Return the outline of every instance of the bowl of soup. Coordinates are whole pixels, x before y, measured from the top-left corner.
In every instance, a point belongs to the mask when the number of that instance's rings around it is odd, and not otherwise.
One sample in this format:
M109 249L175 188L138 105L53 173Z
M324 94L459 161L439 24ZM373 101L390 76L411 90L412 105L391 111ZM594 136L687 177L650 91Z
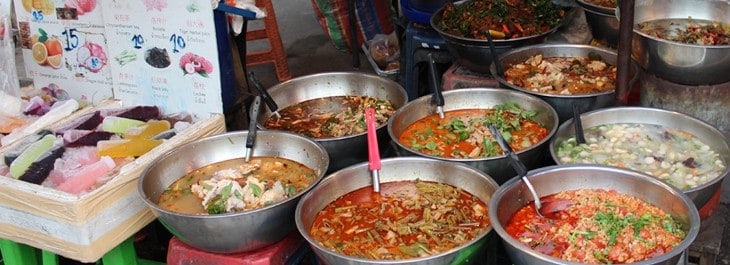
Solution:
M301 76L278 84L268 89L268 93L278 106L277 114L268 108L262 107L257 120L259 128L294 132L310 138L324 146L330 157L330 172L367 160L367 141L364 117L364 108L371 107L375 109L376 117L376 127L380 150L387 150L390 141L387 136L386 127L387 121L394 112L408 101L407 94L401 85L387 78L371 74L350 72L330 72Z
M730 159L730 149L727 140L721 132L711 125L694 117L678 112L655 108L639 107L617 107L588 112L580 116L586 140L586 144L576 144L575 131L572 119L563 123L550 143L550 152L556 164L572 164L581 163L609 165L626 168L646 173L666 182L680 190L693 200L698 209L704 206L721 186L723 180L730 172L727 166Z
M408 103L397 111L388 123L388 133L397 147L400 156L418 156L452 162L465 163L483 170L499 183L503 183L508 179L514 177L516 173L489 130L488 125L492 124L500 131L517 155L529 169L541 166L546 159L547 145L557 129L558 123L557 113L547 102L532 95L513 90L496 88L464 88L443 92L444 102L444 118L440 118L435 105L431 102L431 96L423 96Z
M552 43L521 47L507 52L500 56L499 63L503 72L498 74L495 62L490 67L493 75L499 82L501 86L534 95L548 102L557 112L560 124L572 117L574 104L580 113L601 108L612 107L616 105L616 80L618 68L616 51L591 45L571 44L558 44ZM633 83L638 76L638 68L632 62L629 66Z
M489 205L489 216L494 230L503 241L508 256L515 265L540 264L677 264L682 254L697 237L700 227L700 220L697 208L687 196L666 183L643 173L611 166L582 164L549 166L530 171L527 176L541 199L543 216L537 215L532 196L521 179L515 178L502 185L494 194Z
M327 170L329 158L324 148L310 139L293 133L278 131L258 131L249 161L245 161L246 131L236 131L203 138L184 144L157 158L142 173L138 183L138 192L143 200L166 228L181 241L200 250L217 253L235 253L256 250L277 242L295 231L294 213L297 202L319 182Z
M712 85L725 83L730 81L730 50L730 38L727 33L730 23L730 4L726 1L676 0L659 1L637 0L634 7L632 56L647 73L671 82L684 85ZM617 18L621 19L621 9L617 8Z
M491 230L487 216L487 205L498 186L492 178L483 172L468 165L419 157L396 157L383 159L381 165L379 191L374 192L368 163L360 163L335 172L327 176L309 193L302 197L296 209L296 224L299 231L323 264L453 264L484 263L481 258L485 251L487 237Z

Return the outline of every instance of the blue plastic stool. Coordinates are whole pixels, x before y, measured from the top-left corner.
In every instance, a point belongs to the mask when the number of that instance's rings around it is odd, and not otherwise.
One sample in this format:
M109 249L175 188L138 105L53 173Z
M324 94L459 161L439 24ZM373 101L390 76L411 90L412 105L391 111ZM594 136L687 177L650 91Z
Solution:
M412 22L408 22L404 34L404 44L402 58L403 67L401 73L401 79L410 101L421 96L420 73L422 69L427 69L427 57L428 53L432 53L437 63L450 64L453 62L453 57L447 50L445 40L433 29L427 26Z

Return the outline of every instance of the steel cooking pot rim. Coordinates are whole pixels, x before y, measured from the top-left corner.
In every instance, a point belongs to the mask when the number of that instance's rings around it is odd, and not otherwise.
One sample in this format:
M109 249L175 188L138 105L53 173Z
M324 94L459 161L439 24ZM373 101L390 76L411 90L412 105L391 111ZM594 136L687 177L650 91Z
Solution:
M593 110L581 114L583 120L586 116L597 115L596 113L635 110L645 112L655 112L664 113L668 115L677 115L696 123L701 124L713 133L719 136L719 140L725 142L726 147L730 147L728 140L716 127L704 121L689 115L676 111L657 108L637 106L625 106L621 107L616 107ZM725 157L719 157L722 159L726 166L724 171L710 180L693 188L681 190L677 189L683 193L692 193L709 187L724 179L726 175L730 174L730 161L726 161ZM549 145L549 150L554 162L559 165L574 165L572 164L562 164L557 157L556 151L558 147L557 138L553 137ZM564 125L572 127L572 117L558 127L558 131L562 130ZM645 123L648 124L656 124L654 123ZM613 123L605 123L609 125ZM659 180L658 178L654 177L655 179Z
M430 26L440 34L449 38L455 39L457 40L488 45L489 41L485 38L486 39L478 39L465 37L461 36L457 36L446 32L439 28L438 24L445 9L445 5L436 10L433 14L430 19ZM545 31L535 35L526 36L517 38L505 39L496 39L492 41L497 45L502 44L509 45L514 42L518 42L538 38L550 34L554 32L558 29L565 24L566 18L570 12L570 10L574 10L574 8L569 8L562 20L559 24ZM462 1L453 2L456 6L472 0L460 0Z
M650 19L652 20L640 21L634 21L634 24L632 28L634 34L653 40L666 45L675 45L685 47L695 48L710 49L725 49L730 48L730 44L726 45L707 45L691 44L673 41L661 38L656 37L645 33L638 29L637 28L639 23L658 20L659 19ZM615 8L615 16L620 22L620 8ZM692 17L692 19L708 20L712 21L716 21L718 20L705 18ZM723 21L719 21L722 23L727 23L729 22ZM678 19L684 19L683 17Z
M672 250L652 259L665 258L669 258L681 255L695 239L699 233L700 225L700 219L698 210L690 198L680 191L672 186L656 178L642 172L616 167L604 165L584 164L571 164L569 165L554 165L535 169L528 172L527 177L547 172L576 169L599 169L603 171L610 171L628 174L654 184L670 191L680 198L690 211L687 215L689 225L694 225L689 227L684 239L676 246ZM501 239L508 242L511 246L517 248L523 253L540 259L551 264L561 264L580 265L585 263L570 262L544 254L538 252L533 250L508 234L501 223L493 217L499 216L495 207L504 196L508 188L521 182L520 177L515 177L502 184L493 194L488 209L491 222L496 224L491 226ZM655 260L646 260L630 264L643 265L654 264ZM682 245L682 249L678 248Z
M360 258L339 253L324 247L317 248L325 252L330 255L344 257L355 262L385 264L394 264L423 262L440 257L450 255L470 247L474 244L482 240L494 230L490 220L490 223L483 233L477 236L468 242L440 253L424 257L396 260L380 260ZM295 212L295 218L296 228L308 244L320 244L314 240L308 232L300 232L307 231L311 226L307 227L303 224L301 219L302 213L301 205L312 197L316 193L322 190L326 183L336 181L333 176L339 172L346 169L350 170L361 169L367 172L369 162L365 161L350 166L332 173L324 177L312 191L303 195L297 205ZM495 188L499 188L499 186L490 175L472 166L461 163L450 163L450 166L462 168L480 175L485 176L487 181L492 184ZM401 161L433 161L433 159L423 157L409 156L403 157L391 157L382 159L381 163L385 166L390 163L395 163ZM483 202L488 206L494 194L489 194L489 200ZM344 192L346 194L358 189L358 188ZM447 161L438 161L438 163L447 163Z
M614 16L615 14L615 9L617 9L617 7L613 7L613 8L603 6L588 2L589 1L583 0L576 0L576 1L584 10L596 13L605 15Z
M509 88L517 90L537 96L552 98L556 98L575 99L591 97L615 94L615 90L594 93L580 94L573 94L567 95L543 93L527 89L508 83L504 77L496 74L496 62L492 62L489 67L492 74L498 81L502 85L509 87ZM556 43L544 43L542 44L531 45L515 48L502 54L499 59L500 62L510 55L529 50L547 48L572 48L596 50L618 56L615 50L584 44ZM637 79L639 75L639 69L635 62L632 59L631 66L635 74L633 79Z
M145 176L160 162L174 155L185 147L193 146L208 141L212 141L218 138L226 138L237 134L248 133L247 129L239 131L233 131L201 138L188 142L182 144L176 148L169 150L151 161L150 166L144 168L137 182L137 193L142 199L152 210L155 215L159 217L162 213L166 215L177 216L195 219L209 219L228 218L238 216L253 214L270 210L280 205L288 203L291 201L299 199L311 191L325 176L326 169L322 171L314 181L306 188L293 196L274 204L251 210L231 213L213 214L188 214L167 210L160 207L158 203L153 201L146 193L144 188ZM262 130L263 134L270 133L280 133L289 135L295 137L305 139L306 137L287 131ZM327 154L323 146L319 143L313 142L319 149L323 151L323 154ZM245 158L242 152L241 157L229 158L230 159ZM329 163L328 159L325 163Z
M508 93L517 95L519 97L528 97L543 104L552 113L548 114L553 118L553 128L548 132L547 136L540 141L526 148L513 152L517 155L542 147L542 145L548 143L554 136L557 132L559 126L558 115L555 109L544 100L534 95L522 93L518 91L508 90L501 88L493 88L475 87L473 88L462 88L443 92L444 96L457 93L467 93L475 91L483 91L501 93ZM392 130L394 119L388 119L388 131L392 141L400 147L420 156L443 161L454 162L467 162L490 161L503 159L507 159L506 155L475 158L449 158L430 155L413 149L403 144L398 140L398 136L393 134ZM430 95L426 95L408 102L396 111L392 116L393 117L397 116L406 109L409 105L418 104L422 101L426 101L430 100ZM472 108L456 108L448 110L470 109Z

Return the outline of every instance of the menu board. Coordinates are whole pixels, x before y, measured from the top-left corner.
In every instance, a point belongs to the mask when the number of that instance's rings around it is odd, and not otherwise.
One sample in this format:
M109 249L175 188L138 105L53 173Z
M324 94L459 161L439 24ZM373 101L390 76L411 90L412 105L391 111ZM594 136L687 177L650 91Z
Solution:
M131 105L157 105L166 113L186 112L205 118L212 113L222 113L222 107L217 45L212 8L208 0L17 0L15 4L27 74L37 86L42 87L52 83L74 98L84 99L96 103L108 98L115 98Z

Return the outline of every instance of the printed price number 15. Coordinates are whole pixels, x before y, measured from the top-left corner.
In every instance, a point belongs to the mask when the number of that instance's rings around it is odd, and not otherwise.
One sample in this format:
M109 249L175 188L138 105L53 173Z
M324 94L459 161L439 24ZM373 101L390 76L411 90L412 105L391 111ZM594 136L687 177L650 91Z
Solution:
M172 52L174 53L178 53L180 50L185 48L186 47L186 43L184 38L183 37L176 34L172 34L169 39L169 40L172 44Z
M77 29L75 28L66 28L62 33L62 34L65 38L66 47L63 49L66 51L70 51L78 47L79 43L79 38L77 34Z

